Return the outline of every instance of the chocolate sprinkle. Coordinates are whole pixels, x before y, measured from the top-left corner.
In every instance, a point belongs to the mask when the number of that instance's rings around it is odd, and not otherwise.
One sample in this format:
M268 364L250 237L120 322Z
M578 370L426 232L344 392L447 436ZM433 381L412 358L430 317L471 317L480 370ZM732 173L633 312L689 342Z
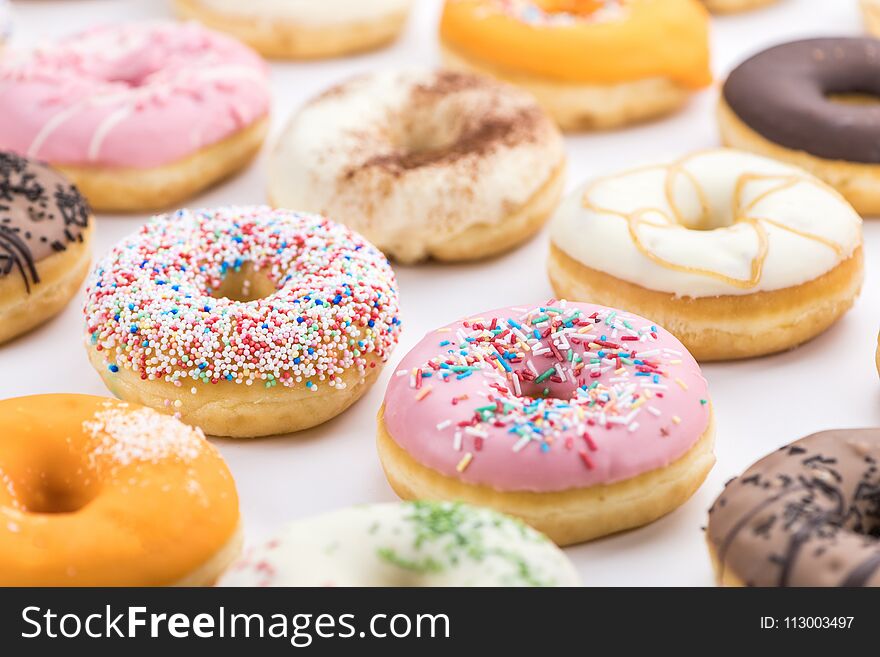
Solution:
M85 200L73 185L60 174L43 164L31 161L9 152L0 151L0 279L15 273L21 276L28 294L40 280L38 264L52 254L66 250L69 244L82 241L83 232L87 228L91 212Z
M723 570L729 570L742 580L760 586L880 586L880 476L871 462L880 456L880 429L830 431L814 434L764 458L728 485L710 510L708 536Z

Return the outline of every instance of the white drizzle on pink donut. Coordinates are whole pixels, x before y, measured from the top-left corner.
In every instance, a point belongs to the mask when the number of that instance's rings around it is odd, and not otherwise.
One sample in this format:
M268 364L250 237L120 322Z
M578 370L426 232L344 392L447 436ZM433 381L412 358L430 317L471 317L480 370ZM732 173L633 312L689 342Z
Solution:
M182 210L155 218L135 235L124 240L100 262L89 280L85 310L88 339L94 348L107 354L107 366L112 374L123 368L138 372L143 380L163 380L179 386L192 382L297 386L303 384L314 392L323 384L342 389L347 385L341 375L353 368L363 374L376 363L369 353L384 361L398 340L399 327L396 280L385 256L357 234L322 217L263 207L246 207L196 211ZM243 302L211 296L231 270L240 271L245 263L264 275L278 288L269 297Z
M240 131L269 114L270 96L266 66L257 54L239 42L194 24L150 22L95 28L26 53L6 57L0 67L0 147L57 164L95 164L144 168L169 164Z
M706 431L710 416L707 385L695 360L674 336L644 318L596 305L552 301L535 309L509 308L486 312L477 318L456 322L426 336L404 359L386 394L384 419L391 437L419 463L468 483L486 485L501 490L551 491L613 483L668 465L692 447Z

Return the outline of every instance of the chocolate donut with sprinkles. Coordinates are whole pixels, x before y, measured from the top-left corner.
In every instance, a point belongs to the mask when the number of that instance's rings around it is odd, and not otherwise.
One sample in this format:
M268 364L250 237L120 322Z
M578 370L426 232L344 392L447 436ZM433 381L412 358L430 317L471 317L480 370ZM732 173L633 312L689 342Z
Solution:
M173 414L213 435L243 438L292 432L315 426L341 413L370 387L399 337L397 282L385 256L355 232L320 216L264 207L233 207L197 211L183 210L155 217L135 235L123 240L98 264L89 281L84 312L89 359L116 396Z
M728 483L710 510L706 537L718 584L723 586L804 587L880 587L880 428L823 431L793 442L761 459Z
M456 500L489 507L519 517L563 546L649 523L683 504L704 480L713 464L714 421L707 385L695 360L674 336L643 317L592 304L551 301L542 306L502 308L449 324L429 334L405 357L390 382L378 420L378 452L390 484L402 498Z
M91 262L91 241L94 223L89 205L74 185L59 172L42 163L26 159L10 152L0 151L0 345L40 325L64 309L86 278Z

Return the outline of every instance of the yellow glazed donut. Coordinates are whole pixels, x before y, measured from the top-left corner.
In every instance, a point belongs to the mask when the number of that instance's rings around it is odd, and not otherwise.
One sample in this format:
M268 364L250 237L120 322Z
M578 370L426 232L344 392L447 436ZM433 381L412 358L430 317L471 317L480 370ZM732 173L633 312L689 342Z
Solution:
M3 98L0 108L0 147L34 159L45 160L71 178L95 209L103 211L142 211L172 206L243 168L258 152L268 126L270 95L266 65L257 54L239 42L193 23L138 22L90 29L29 52L18 53L0 60L0 86Z
M78 395L40 395L0 401L0 565L0 586L115 586L210 585L239 553L241 541L237 492L227 466L201 432L149 409L97 397Z
M77 291L87 273L91 256L90 245L93 221L89 207L76 188L63 176L45 165L27 160L11 153L0 151L0 344L39 325L62 310Z
M719 14L734 13L745 11L762 7L773 4L779 0L702 0L711 13Z
M176 415L210 434L234 437L253 437L291 432L317 425L344 411L370 387L397 341L399 333L397 282L386 258L359 235L322 217L263 207L244 207L194 211L184 210L154 218L135 235L119 243L97 266L89 280L85 310L88 356L110 390L118 397Z
M275 148L270 164L269 193L272 204L320 213L343 222L366 236L389 256L406 264L432 258L447 261L474 260L506 251L537 233L556 207L563 192L565 156L562 137L552 121L527 93L483 76L445 71L410 70L384 72L356 77L317 96L293 116Z
M672 163L643 167L583 184L564 201L551 224L550 278L556 293L574 299L616 305L654 318L678 337L698 360L721 360L757 356L791 348L823 332L850 308L860 289L863 277L861 218L838 193L801 169L743 152L719 149L695 153Z
M708 25L706 10L695 0L447 0L439 28L444 61L450 67L490 74L523 87L533 93L564 130L609 128L647 119L678 109L693 92L710 84Z
M650 523L684 503L702 483L713 464L714 421L706 383L696 362L675 337L645 318L597 305L550 301L545 306L501 308L455 322L430 333L409 352L390 381L378 420L378 453L390 485L406 500L459 500L517 516L563 546Z
M181 18L198 20L210 27L227 33L243 41L267 57L282 58L311 58L328 57L353 53L380 47L394 40L404 27L413 0L174 0L176 11Z

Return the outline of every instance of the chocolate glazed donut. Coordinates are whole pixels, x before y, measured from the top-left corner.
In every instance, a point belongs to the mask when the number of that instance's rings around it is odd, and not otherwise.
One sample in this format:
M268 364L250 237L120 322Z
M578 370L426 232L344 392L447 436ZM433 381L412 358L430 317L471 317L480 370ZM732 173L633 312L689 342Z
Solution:
M815 434L784 447L753 465L741 476L731 481L710 510L707 537L719 582L755 586L880 586L880 429L826 431Z
M723 87L723 99L742 122L768 140L790 149L801 150L821 158L863 163L880 163L880 105L835 102L828 97L839 94L867 94L880 97L880 40L867 37L851 38L821 38L798 41L776 46L755 55L733 70Z
M0 151L0 279L9 275L19 274L28 293L41 281L37 263L56 253L64 251L69 244L82 242L84 230L88 227L91 212L84 198L63 176L43 164L27 160L12 153Z

